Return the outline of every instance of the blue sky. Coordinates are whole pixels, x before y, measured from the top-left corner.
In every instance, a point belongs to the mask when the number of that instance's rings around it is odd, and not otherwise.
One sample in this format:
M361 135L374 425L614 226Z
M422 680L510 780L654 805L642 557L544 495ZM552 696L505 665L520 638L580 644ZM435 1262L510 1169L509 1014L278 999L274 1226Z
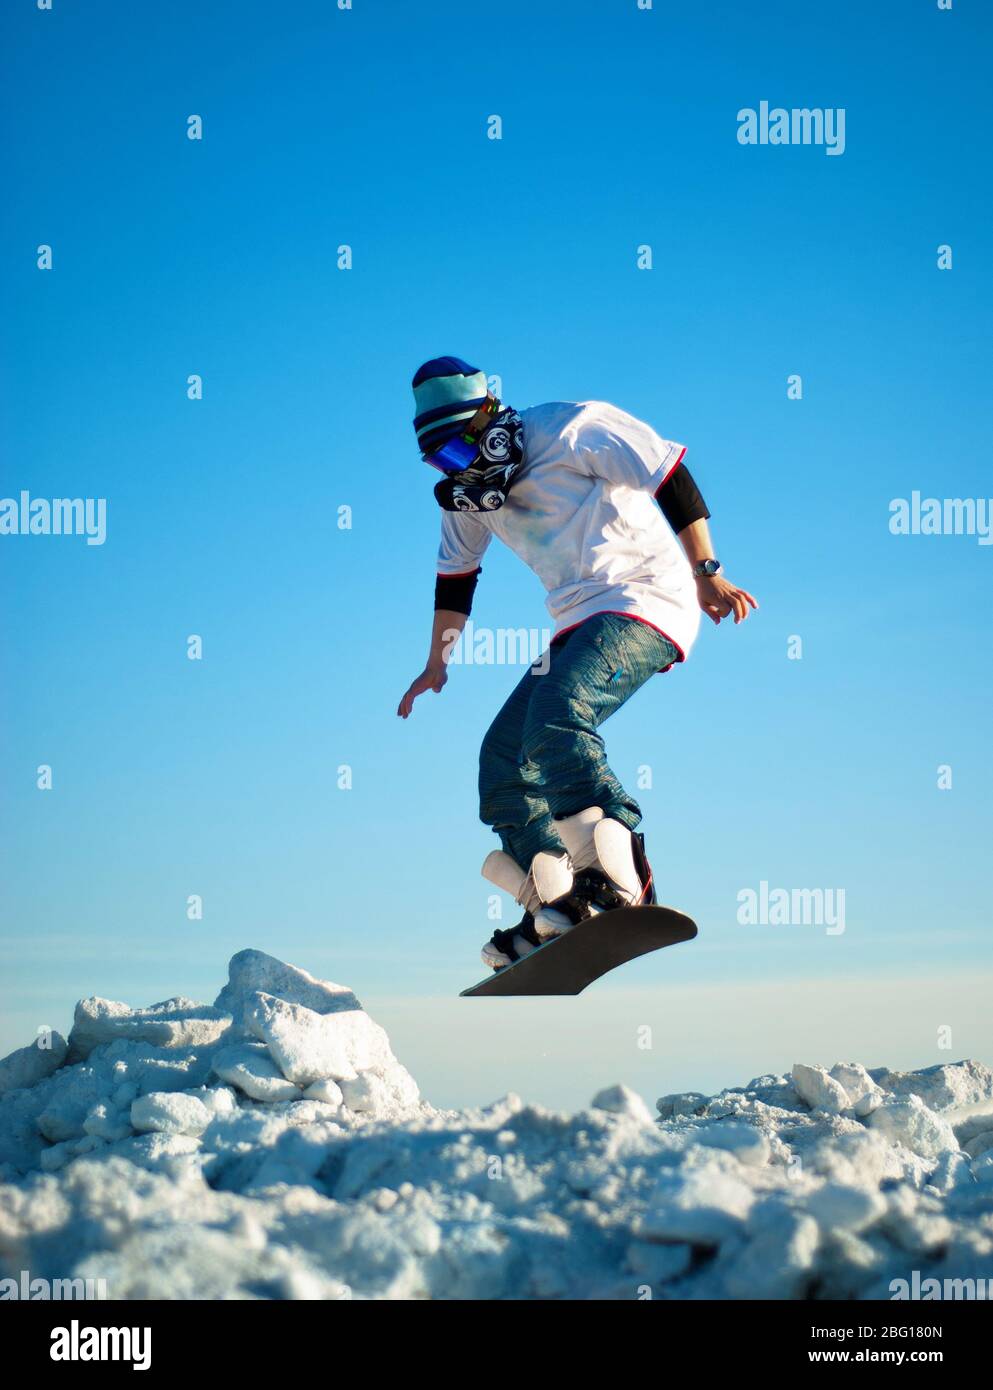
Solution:
M803 1059L915 1065L992 1054L988 877L990 826L988 548L971 536L891 536L889 501L911 495L990 497L990 7L919 0L870 4L502 3L470 34L461 4L218 3L150 6L5 6L2 443L0 495L106 497L108 539L2 536L2 1051L70 1021L74 999L95 992L145 1004L174 993L212 998L234 950L252 944L355 987L433 1100L481 1103L506 1090L571 1105L618 1078L651 1092L718 1086ZM632 966L569 1004L461 1002L491 924L479 866L492 841L475 816L475 751L518 672L502 666L462 668L403 725L393 710L427 653L438 514L411 432L410 376L424 357L453 352L500 376L508 402L607 398L686 444L727 572L763 605L742 629L704 630L688 665L650 685L604 729L620 777L652 765L644 827L664 898L699 920L699 941ZM737 893L760 884L846 890L846 932L737 924ZM846 150L739 145L737 111L771 105L846 109ZM492 547L472 616L490 627L547 625L539 582L509 554ZM634 1046L632 1018L653 1024L651 1054ZM188 115L203 117L203 141L186 139ZM204 660L186 660L191 633L203 636ZM186 399L189 374L203 376L203 400ZM53 246L54 269L35 268L40 244ZM53 791L35 787L41 763L53 766ZM953 247L953 270L936 269L938 245ZM186 920L192 893L203 895L203 921ZM791 373L803 376L803 400L786 399ZM938 765L952 766L952 790L936 789ZM641 244L653 247L653 270L636 269ZM502 116L503 140L486 139L490 115ZM353 768L353 789L337 790L339 765Z

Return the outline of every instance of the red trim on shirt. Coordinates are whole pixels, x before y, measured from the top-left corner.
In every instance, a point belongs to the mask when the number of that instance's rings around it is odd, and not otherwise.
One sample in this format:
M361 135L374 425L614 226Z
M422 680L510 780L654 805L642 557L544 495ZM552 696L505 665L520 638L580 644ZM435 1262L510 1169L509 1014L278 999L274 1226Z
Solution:
M648 626L664 637L673 645L679 654L678 661L682 662L686 660L685 654L680 646L662 629L650 621L637 614L618 610L599 610L598 613L591 614L583 620L555 633L552 642L581 626L592 618L603 613L607 613L632 619ZM671 668L661 668L666 671Z
M678 458L665 475L654 494L657 498L659 490L666 485L682 462L687 451L686 446L683 446Z
M437 572L437 578L459 578L468 577L473 574L480 573L480 567L478 566L470 571L461 572L450 574L443 572Z

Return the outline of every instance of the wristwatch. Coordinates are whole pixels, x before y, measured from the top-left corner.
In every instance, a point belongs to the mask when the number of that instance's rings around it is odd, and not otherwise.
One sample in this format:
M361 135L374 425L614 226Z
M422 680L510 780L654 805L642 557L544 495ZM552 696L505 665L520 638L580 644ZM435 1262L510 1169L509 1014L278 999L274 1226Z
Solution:
M692 573L695 578L706 577L712 577L719 573L722 567L719 561L715 559L706 559L694 566Z

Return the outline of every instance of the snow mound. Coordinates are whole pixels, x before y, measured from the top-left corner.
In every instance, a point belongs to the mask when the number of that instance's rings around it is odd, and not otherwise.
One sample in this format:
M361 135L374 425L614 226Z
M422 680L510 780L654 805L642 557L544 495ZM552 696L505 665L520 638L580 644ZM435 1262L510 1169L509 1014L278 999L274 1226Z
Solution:
M421 1102L415 1083L351 991L256 951L242 951L232 959L228 983L211 1006L175 998L142 1010L97 998L80 1002L70 1037L23 1049L0 1063L0 1281L30 1278L102 1280L110 1298L890 1298L894 1280L988 1278L993 1264L993 1071L972 1061L901 1073L845 1062L828 1069L799 1063L789 1076L765 1076L710 1097L692 1091L661 1098L656 1116L623 1084L600 1090L588 1109L570 1116L507 1097L483 1109L444 1113Z

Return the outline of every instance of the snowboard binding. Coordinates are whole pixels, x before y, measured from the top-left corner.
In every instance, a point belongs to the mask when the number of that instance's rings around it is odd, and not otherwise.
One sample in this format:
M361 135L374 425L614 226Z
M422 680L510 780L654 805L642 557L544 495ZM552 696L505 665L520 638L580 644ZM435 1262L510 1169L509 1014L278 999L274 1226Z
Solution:
M624 907L652 905L656 900L653 876L644 848L644 836L603 815L602 808L596 807L558 822L558 829L567 854L537 853L527 873L505 851L493 851L483 864L482 875L511 894L525 907L524 917L515 927L496 931L482 951L482 961L496 971L518 962L543 944L562 935L590 917Z

